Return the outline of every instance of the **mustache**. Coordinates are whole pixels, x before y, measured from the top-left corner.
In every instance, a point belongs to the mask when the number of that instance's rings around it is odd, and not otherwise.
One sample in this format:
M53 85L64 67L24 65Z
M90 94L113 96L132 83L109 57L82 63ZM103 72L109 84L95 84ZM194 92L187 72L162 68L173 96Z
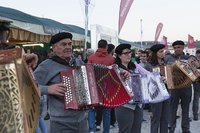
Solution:
M68 48L64 49L64 52L72 52L72 49L71 48Z

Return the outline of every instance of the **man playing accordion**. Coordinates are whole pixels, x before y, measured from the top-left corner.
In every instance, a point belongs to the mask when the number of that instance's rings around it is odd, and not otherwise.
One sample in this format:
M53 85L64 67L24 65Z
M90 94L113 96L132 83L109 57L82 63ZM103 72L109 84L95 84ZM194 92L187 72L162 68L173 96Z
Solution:
M170 133L174 133L175 132L176 124L176 116L179 103L180 102L182 110L182 125L181 125L183 133L190 133L189 112L189 107L191 99L192 93L191 83L181 88L171 90L171 94L170 111L171 116L170 119L170 127L169 131ZM183 49L184 51L184 45L185 45L183 41L178 40L172 43L172 44L174 51L174 53L166 56L166 63L168 64L172 64L176 62L178 60L186 60L190 57L189 56L184 54ZM175 76L180 76L178 75L172 75Z
M73 58L72 53L72 33L62 32L57 34L56 34L51 38L50 43L52 47L54 54L51 58L47 59L40 64L38 66L34 72L34 75L37 83L40 85L41 95L48 95L48 99L50 115L50 132L53 133L57 132L62 133L67 132L86 133L88 132L87 123L87 115L86 111L82 110L65 110L64 107L64 96L66 89L65 84L61 83L60 72L64 70L68 69L75 65L80 65L84 63L81 60Z

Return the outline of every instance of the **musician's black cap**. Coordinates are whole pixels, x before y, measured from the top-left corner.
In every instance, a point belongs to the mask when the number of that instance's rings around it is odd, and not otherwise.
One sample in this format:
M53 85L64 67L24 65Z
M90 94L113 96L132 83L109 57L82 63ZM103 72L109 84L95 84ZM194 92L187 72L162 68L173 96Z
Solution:
M63 39L67 39L68 38L72 40L72 36L73 37L71 33L65 32L62 32L58 33L52 36L51 40L50 41L50 45L52 45L58 42Z
M185 45L183 41L179 40L178 40L174 42L173 41L172 46L180 45L184 45L183 46Z
M151 45L150 50L155 53L161 49L162 49L166 46L162 44L156 44L152 46Z
M130 44L122 43L123 44L118 45L115 50L115 53L119 55L121 54L124 49L130 49L131 47L131 45Z

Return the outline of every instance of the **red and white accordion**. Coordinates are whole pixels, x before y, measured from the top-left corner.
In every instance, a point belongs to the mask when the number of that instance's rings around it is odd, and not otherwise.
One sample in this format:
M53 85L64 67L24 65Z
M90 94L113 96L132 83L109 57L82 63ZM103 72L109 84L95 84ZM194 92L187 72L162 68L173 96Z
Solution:
M94 64L86 64L75 68L71 68L65 71L61 71L61 77L63 82L66 86L67 87L67 91L65 93L64 99L65 105L64 103L65 109L77 109L86 108L91 106L95 106L114 107L119 106L123 104L128 102L133 96L133 94L132 90L121 77L119 73L117 72L119 71L117 66L115 65L111 66L107 66Z

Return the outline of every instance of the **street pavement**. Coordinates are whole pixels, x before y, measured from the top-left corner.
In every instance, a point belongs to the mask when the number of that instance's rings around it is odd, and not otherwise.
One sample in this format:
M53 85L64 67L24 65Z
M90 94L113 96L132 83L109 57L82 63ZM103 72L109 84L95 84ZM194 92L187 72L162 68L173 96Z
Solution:
M143 113L144 117L143 115L144 120L145 120L147 121L143 121L142 126L142 128L141 133L150 133L150 119L151 113L146 110L145 109ZM200 133L200 120L196 121L193 120L192 109L192 102L191 100L190 107L190 116L191 120L190 125L190 129L191 133ZM182 133L181 126L181 117L177 119L177 124L176 128L175 133ZM118 129L117 124L115 128L111 128L110 131L110 133L118 133ZM177 112L178 117L179 116L181 116L181 109L180 104ZM102 127L101 125L101 130L95 133L102 133ZM48 129L49 127L49 121L46 121L47 125ZM192 98L193 100L193 97ZM200 108L200 105L199 106ZM200 116L199 117L200 119ZM128 120L127 121L128 123Z
M146 110L144 110L144 119L147 121L143 121L142 126L142 128L141 133L150 133L150 117L151 113ZM200 120L196 121L191 120L193 121L190 122L190 129L191 133L200 133ZM177 121L177 126L175 132L176 133L182 133L181 126L181 118L178 118ZM110 133L118 133L118 130L117 125L115 128L111 128L110 131ZM190 112L190 117L193 118L191 111ZM180 109L178 112L178 115L182 115L180 113ZM102 128L101 131L96 132L98 133L102 133Z
M145 120L147 121L143 121L142 125L142 129L141 133L150 133L150 119L151 113L146 110L144 110L144 120ZM193 119L190 123L190 125L191 133L200 133L200 120L196 121L193 121ZM175 132L176 133L182 133L181 126L181 117L177 119L177 126ZM113 128L110 128L110 133L118 133L118 130L117 123L115 128L111 127ZM177 114L181 116L181 110L179 106L178 112ZM190 115L191 119L193 118L191 108L190 111ZM96 132L97 133L102 133L102 127L101 125L101 130ZM49 121L46 121L48 128L49 126Z

